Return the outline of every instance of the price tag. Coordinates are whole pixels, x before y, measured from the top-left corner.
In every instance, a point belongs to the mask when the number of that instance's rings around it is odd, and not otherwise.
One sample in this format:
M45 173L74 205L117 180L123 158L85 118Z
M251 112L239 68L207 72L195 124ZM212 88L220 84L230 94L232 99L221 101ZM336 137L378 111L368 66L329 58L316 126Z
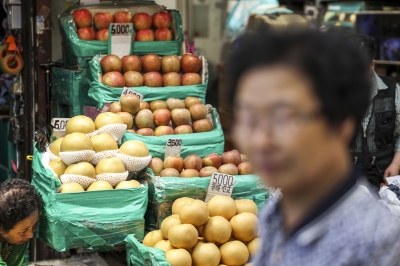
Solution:
M109 26L108 50L108 54L113 54L122 57L130 54L131 50L133 30L133 23L110 23Z
M62 137L66 135L66 125L70 118L54 118L51 120L51 124L53 127L54 135L58 138Z
M124 88L121 94L120 98L125 95L132 94L132 95L136 95L139 99L140 100L142 100L144 96L141 94L129 88L125 87Z
M168 141L166 145L166 147L164 159L168 157L169 156L180 156L181 148L182 144L182 140L180 139L168 139Z
M234 176L220 173L214 172L211 177L210 183L208 189L205 201L207 204L210 200L210 199L217 195L227 196L230 197L232 193L234 186Z
M400 186L400 175L397 176L387 177L386 180L390 186L392 184L395 185Z

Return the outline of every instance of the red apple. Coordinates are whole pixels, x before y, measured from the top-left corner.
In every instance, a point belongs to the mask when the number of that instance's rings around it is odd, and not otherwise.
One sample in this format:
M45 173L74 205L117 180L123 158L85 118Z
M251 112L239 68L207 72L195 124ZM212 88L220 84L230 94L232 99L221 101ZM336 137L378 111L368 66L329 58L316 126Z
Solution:
M166 28L159 28L161 29L157 29L154 34L156 42L157 41L168 41L172 40L172 33L170 29Z
M138 129L139 128L151 128L153 127L154 117L152 112L148 109L143 109L138 112L135 117L135 123Z
M140 107L140 101L136 95L131 94L127 94L120 97L120 101L121 109L125 112L127 112L133 115L134 115L139 111Z
M163 85L164 87L171 86L181 86L181 77L178 73L174 72L170 72L165 74L162 76Z
M175 127L174 132L176 134L189 134L193 133L192 127L189 125L182 125Z
M214 128L213 124L207 119L201 119L196 121L192 123L193 130L195 133L208 132L213 130Z
M134 71L128 71L124 73L125 85L128 87L138 87L143 86L143 77L140 72Z
M172 135L174 134L174 129L172 127L168 126L158 126L157 128L156 126L155 132L155 136Z
M117 115L119 115L122 119L124 123L125 124L127 125L127 129L131 129L133 125L133 118L131 114L127 112L118 112Z
M226 164L231 163L237 166L241 163L241 158L240 154L237 150L233 149L235 150L228 151L223 153L221 157L222 160L222 164Z
M187 53L183 55L181 59L181 68L183 73L196 73L200 71L202 64L202 62L200 58L199 57L189 53Z
M202 84L202 80L199 74L195 73L187 73L183 75L181 79L182 83L182 86L193 85Z
M187 109L191 109L189 108L194 104L198 103L202 103L201 99L197 97L196 97L189 96L185 98L184 102Z
M111 103L109 107L108 112L111 112L115 113L122 112L121 104L118 102L114 102L112 103Z
M251 162L243 162L239 164L237 168L238 168L238 173L241 175L254 174L252 167L253 166L249 163Z
M162 70L163 73L175 72L179 72L180 70L180 60L178 56L174 55L166 55L168 56L163 56L161 60Z
M221 158L218 154L214 153L212 154L210 154L203 158L202 162L203 166L203 167L212 166L216 168L219 168L221 166L222 162L221 163Z
M218 172L221 173L231 175L238 175L238 171L237 166L231 163L227 163L229 164L225 164L221 165L218 169Z
M134 71L141 72L142 70L142 61L140 57L136 55L126 55L121 58L122 68L123 72L130 71Z
M165 11L163 11L153 14L152 22L153 20L153 26L158 29L159 28L171 28L172 24L172 18L170 14L169 13Z
M145 13L136 13L133 17L133 21L135 29L136 31L141 30L150 29L152 25L152 18L149 14Z
M145 73L150 72L159 72L161 68L161 60L158 55L152 54L148 54L142 57L143 70Z
M145 30L139 30L135 35L135 41L140 41L145 42L154 41L155 35L154 37L154 33L151 29L147 29Z
M205 105L199 103L197 104L192 105L189 109L192 119L195 121L202 119L205 119L207 115L207 109L205 106Z
M91 12L87 9L77 9L72 12L72 16L76 26L78 28L90 27L90 26L92 22L92 16Z
M213 176L211 175L215 172L218 172L218 169L214 167L210 166L206 166L208 167L204 167L200 170L199 175L200 173L200 177L204 177Z
M247 155L245 154L240 154L241 160L241 162L245 162L249 161L249 159Z
M167 109L167 105L165 101L159 100L155 100L151 102L149 106L151 111L153 112L158 109Z
M172 121L175 126L185 125L189 125L191 120L190 119L190 114L189 110L185 109L181 108L183 109L174 109L171 111Z
M156 126L168 126L171 120L171 112L167 109L158 109L153 112L154 118L154 122Z
M123 75L119 72L115 71L111 71L103 75L102 82L105 85L112 87L124 87L125 85L125 81Z
M144 86L151 87L162 87L162 77L160 73L158 72L148 72L150 73L145 73L143 76L144 82Z
M140 104L140 110L145 109L150 109L150 107L149 103L141 101Z
M122 68L122 64L121 60L118 56L111 54L102 58L102 59L100 62L100 63L103 73L106 73L112 71L116 71L121 72Z
M141 128L137 130L136 133L137 134L144 136L154 136L155 134L155 133L152 128Z
M132 21L132 15L128 12L118 12L114 13L114 22L117 23L131 23Z
M200 171L202 167L202 159L197 155L193 154L188 156L184 159L184 169L195 169L198 171Z
M85 28L79 28L77 31L78 37L83 40L95 40L95 33L93 29L88 27L83 27Z
M108 29L102 29L104 30L99 30L96 34L96 40L103 41L108 41Z
M179 177L180 175L180 173L174 168L165 168L167 169L163 169L160 173L160 177Z
M181 172L180 177L183 178L187 178L200 177L200 176L199 172L195 169L185 169Z
M182 100L174 98L168 98L166 102L167 105L169 110L172 111L174 109L178 109L185 108L185 104Z
M159 176L161 171L163 170L163 161L159 158L152 158L148 166L150 168L151 168L155 176Z
M168 157L164 159L164 165L163 163L164 169L169 168L174 168L179 172L181 172L183 168L184 164L183 160L181 157L177 156L168 156Z
M109 24L114 22L114 18L111 13L107 12L99 12L95 14L93 18L95 28L98 30L108 29L108 26Z

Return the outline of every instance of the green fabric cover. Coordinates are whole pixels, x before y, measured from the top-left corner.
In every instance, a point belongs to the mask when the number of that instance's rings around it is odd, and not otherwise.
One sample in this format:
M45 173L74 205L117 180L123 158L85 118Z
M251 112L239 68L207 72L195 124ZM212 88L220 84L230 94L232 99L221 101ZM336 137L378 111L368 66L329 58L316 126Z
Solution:
M165 257L164 251L157 248L153 248L145 246L138 241L137 240L134 235L128 235L125 239L125 244L127 264L129 266L146 266L150 265L155 266L170 266Z
M171 210L173 202L177 199L183 197L188 197L205 200L211 177L199 178L159 177L151 177L151 181L149 183L149 203L145 218L146 222L146 231L151 231L159 229L162 221L172 214ZM261 210L267 201L269 194L269 190L260 180L258 176L254 175L239 175L235 177L235 185L231 197L234 199L252 199L257 205L259 210Z
M94 100L88 96L88 92L90 87L87 77L87 71L85 70L70 69L64 68L53 68L53 84L54 82L53 90L54 98L56 106L54 116L57 117L71 117L83 114L83 106L87 105L92 106L96 104ZM62 105L69 105L69 114L63 114L60 109Z
M169 98L178 98L183 100L189 96L199 97L205 104L205 100L208 82L208 75L204 84L185 86L178 86L176 87L172 86L168 87L154 88L145 86L139 87L132 87L131 89L144 95L143 101L150 102L154 100L166 100ZM97 102L97 108L101 109L105 104L119 101L123 88L115 88L107 86L99 82L99 73L102 72L99 59L96 57L89 62L89 71L88 76L90 84L89 96Z
M77 29L73 20L72 15L73 10L81 8L79 5L75 5L63 12L59 17L59 25L62 38L63 56L64 65L73 66L77 65L79 57L85 57L108 53L108 42L95 40L91 41L85 41L80 39L77 34ZM176 55L180 54L181 46L183 40L182 23L181 14L176 10L167 10L171 13L177 32L177 39L170 41L137 42L133 42L131 53L141 55L147 54L170 55ZM118 7L124 8L128 4L118 4ZM148 1L146 2L154 3L154 1ZM101 7L105 7L108 5L101 5ZM90 5L86 7L90 9ZM110 7L115 8L115 6L111 6Z
M36 237L48 245L60 252L64 252L70 249L83 248L93 251L106 251L111 249L116 245L122 243L127 235L134 234L141 241L144 236L144 215L147 207L148 199L148 187L144 186L137 188L102 191L81 192L64 194L56 193L56 189L62 184L51 170L44 167L42 163L43 152L38 151L35 146L34 151L32 185L36 187L42 196L45 203L45 208L41 215L36 233Z
M208 132L187 134L156 136L143 136L129 132L125 132L121 142L123 143L129 140L140 140L146 144L152 156L164 159L166 144L170 138L178 138L182 139L181 153L181 157L185 158L189 155L194 154L204 157L212 153L222 154L224 150L224 136L217 111L214 109L212 113L213 122L214 126L214 130Z

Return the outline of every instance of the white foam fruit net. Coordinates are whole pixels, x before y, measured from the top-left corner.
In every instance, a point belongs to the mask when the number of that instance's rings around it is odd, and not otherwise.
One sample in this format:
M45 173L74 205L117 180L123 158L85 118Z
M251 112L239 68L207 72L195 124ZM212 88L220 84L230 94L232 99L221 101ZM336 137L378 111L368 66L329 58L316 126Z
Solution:
M127 171L123 173L105 173L97 175L96 176L96 180L99 181L105 181L109 183L110 183L111 186L115 187L118 183L126 180L128 176L128 171Z
M121 144L121 140L127 128L127 125L125 124L112 124L101 127L97 130L98 134L107 133L111 135L118 143L119 144Z
M65 152L60 152L60 156L63 162L68 165L80 162L89 162L94 158L95 152L96 151L90 150L82 150L84 151Z
M47 154L48 153L50 160L51 161L55 160L56 159L60 158L60 157L53 154L49 148L49 145L46 149Z
M126 169L130 172L134 172L139 171L145 168L150 162L152 158L152 156L150 155L146 157L136 157L130 156L123 154L119 153L115 156L117 157L122 160L122 161L124 164Z
M96 153L95 153L94 157L90 162L91 164L96 165L100 162L101 159L108 158L116 157L116 153L117 154L119 150L118 149L116 150L108 150Z
M92 183L96 181L96 179L85 176L80 175L68 174L65 174L61 175L60 179L63 184L68 183L75 182L79 184L86 190Z
M91 133L85 134L90 138L94 136L98 135L98 131L97 130Z

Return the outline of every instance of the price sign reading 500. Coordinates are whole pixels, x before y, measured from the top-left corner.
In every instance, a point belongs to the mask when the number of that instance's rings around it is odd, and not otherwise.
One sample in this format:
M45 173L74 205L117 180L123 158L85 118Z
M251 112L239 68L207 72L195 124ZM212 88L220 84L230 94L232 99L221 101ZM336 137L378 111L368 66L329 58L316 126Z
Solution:
M69 120L69 118L53 118L51 122L52 127L53 125L53 130L56 131L65 131L66 125Z

